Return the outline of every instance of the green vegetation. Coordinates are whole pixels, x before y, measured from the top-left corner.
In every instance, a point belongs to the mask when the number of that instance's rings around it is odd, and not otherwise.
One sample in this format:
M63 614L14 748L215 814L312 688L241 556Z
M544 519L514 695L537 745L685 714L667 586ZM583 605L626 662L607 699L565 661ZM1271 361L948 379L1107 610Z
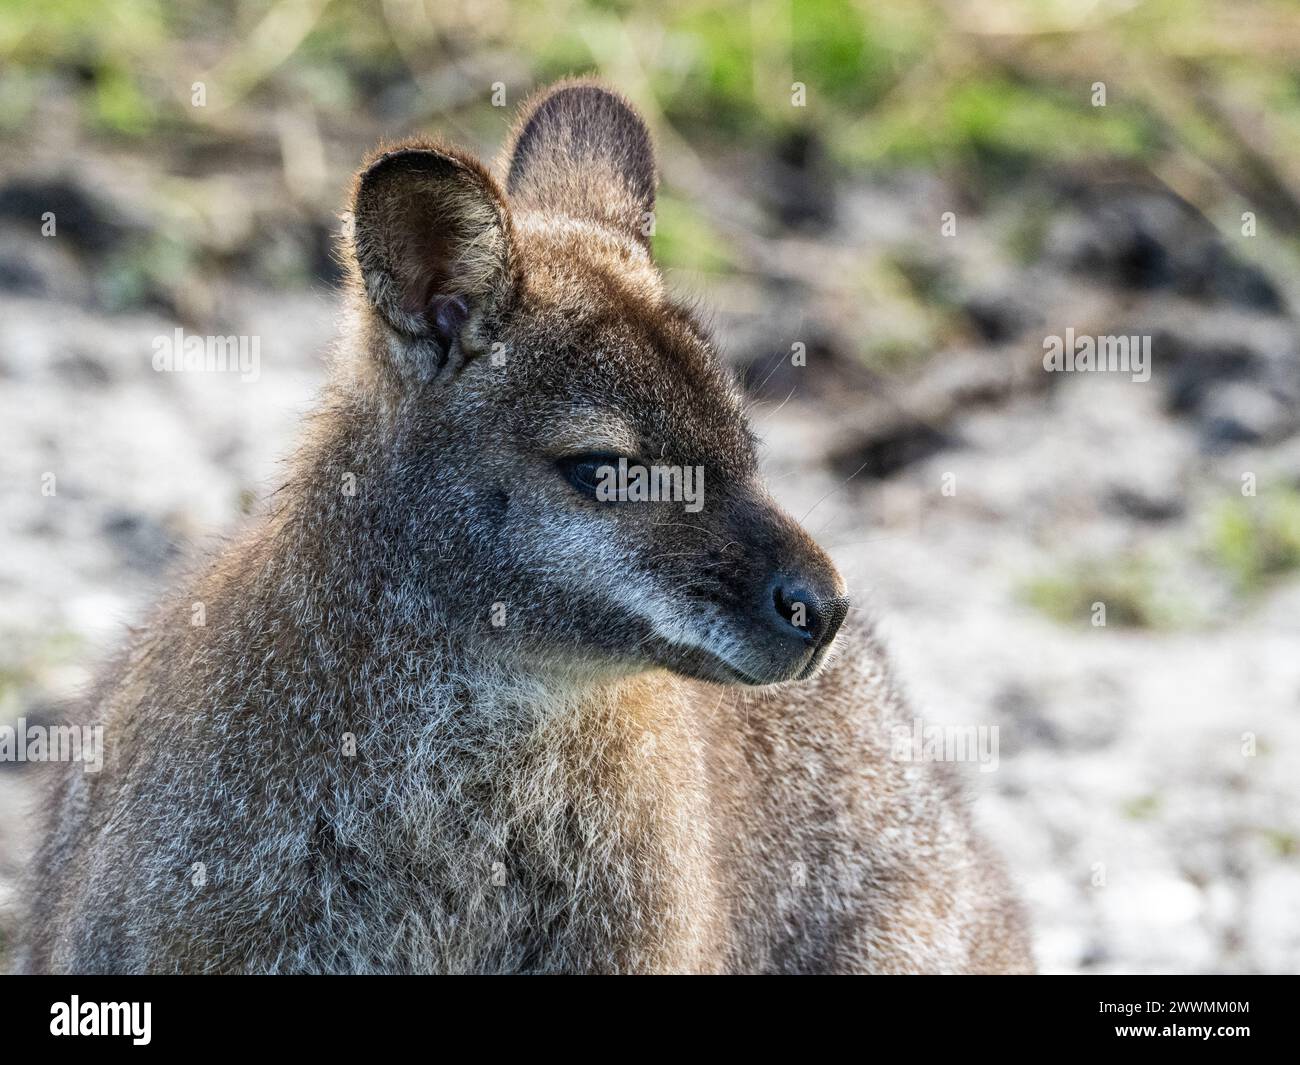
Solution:
M1270 850L1279 858L1292 859L1300 855L1300 839L1292 832L1279 829L1262 829L1260 830Z
M193 269L195 252L193 247L181 240L155 230L143 241L129 243L113 255L104 272L103 296L108 307L118 309L134 306L157 294L167 292Z
M734 268L734 260L721 236L715 232L708 220L692 204L666 191L658 197L655 209L654 253L658 262L668 269L680 269L705 273L726 273Z
M1223 586L1227 600L1242 609L1279 579L1300 572L1300 490L1279 487L1255 497L1230 496L1205 506L1196 536L1164 544L1160 555L1151 549L1082 559L1065 565L1052 574L1028 581L1022 589L1025 600L1055 620L1074 625L1089 625L1094 602L1105 603L1107 625L1161 629L1192 628L1211 623L1221 610L1210 604L1211 594L1203 587L1207 582Z
M1071 161L1100 157L1143 158L1151 153L1157 134L1142 114L1134 108L1092 108L1084 85L1073 96L1056 87L1011 81L995 75L952 84L939 100L930 101L924 116L908 108L895 111L846 140L844 155L850 160L882 165L941 165L955 162L996 169L1019 168L1036 161Z
M1105 604L1105 626L1152 628L1173 628L1185 624L1189 616L1188 604L1176 601L1170 596L1165 571L1147 555L1136 554L1088 559L1063 567L1060 572L1030 581L1024 590L1026 600L1052 618L1065 624L1090 625L1095 603Z
M8 723L21 712L25 694L40 684L42 675L50 670L76 661L84 651L84 643L78 635L64 630L50 634L42 640L34 642L23 638L23 634L16 632L4 633L6 660L0 663L0 724Z
M1300 492L1288 487L1256 497L1235 497L1217 508L1212 521L1210 550L1215 561L1229 573L1239 591L1245 594L1257 592L1271 579L1300 569Z
M322 110L344 110L373 101L375 85L459 68L485 82L474 100L482 103L496 78L518 88L575 70L602 69L631 90L648 93L673 122L741 136L762 136L790 124L812 122L844 161L885 165L1022 158L1073 159L1090 153L1147 159L1176 141L1216 154L1231 137L1209 107L1153 104L1153 100L1245 97L1266 110L1281 133L1300 128L1300 94L1291 51L1270 45L1300 30L1300 13L1286 0L1159 0L1081 9L1062 3L989 0L960 14L937 0L872 5L856 0L689 0L665 6L614 0L536 0L481 6L326 0L119 0L109 6L95 0L1 0L0 51L8 80L17 85L24 71L48 69L77 81L89 116L104 129L125 136L145 135L162 124L204 122L189 101L191 81L210 79L215 102L228 104L278 78L306 91ZM806 112L798 115L791 103L791 84L807 85ZM465 61L477 52L498 57L499 71ZM1107 80L1106 107L1093 106L1092 84ZM1273 28L1266 34L1223 36L1245 25Z
M1132 798L1123 804L1122 812L1127 819L1138 821L1151 820L1160 811L1161 801L1159 795L1147 794Z
M340 145L437 128L463 143L496 146L522 95L562 74L599 72L635 98L655 128L665 166L654 245L665 266L701 273L762 272L781 249L763 244L764 195L745 168L771 179L804 150L813 161L810 197L833 188L820 171L884 176L918 168L956 177L972 205L996 188L1017 206L1006 225L1005 251L1016 264L1038 259L1051 213L1039 178L1063 167L1148 175L1171 184L1211 218L1236 219L1247 206L1282 240L1269 242L1269 254L1300 263L1295 221L1300 211L1300 79L1295 76L1300 11L1291 0L1140 0L1132 4L1077 5L1055 0L993 0L955 7L940 0L685 0L666 6L628 0L535 0L434 3L399 0L60 0L0 0L0 135L30 135L49 107L111 148L166 151L172 173L199 160L291 156L299 138L335 166ZM886 249L860 273L837 266L825 283L847 307L877 301L862 318L862 360L883 372L905 372L962 329L950 282L904 248ZM105 299L117 308L176 291L202 264L184 232L169 242L120 249L105 278ZM291 247L280 261L259 261L256 268L277 281L310 274ZM331 206L309 176L291 190L310 210ZM756 240L739 248L726 235L738 218ZM491 105L497 87L505 88L504 108Z

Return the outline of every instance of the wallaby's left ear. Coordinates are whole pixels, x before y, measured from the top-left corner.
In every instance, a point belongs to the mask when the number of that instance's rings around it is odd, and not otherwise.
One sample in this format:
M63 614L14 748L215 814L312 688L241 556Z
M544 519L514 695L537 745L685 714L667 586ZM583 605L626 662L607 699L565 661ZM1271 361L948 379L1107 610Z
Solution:
M369 304L392 333L389 346L403 375L429 380L473 338L474 327L503 306L511 283L510 217L502 195L487 170L471 157L434 145L412 144L378 154L358 175L353 198L354 229L352 243L356 264Z
M516 210L526 209L556 216L570 216L601 224L649 249L657 179L651 138L642 118L623 97L595 81L580 78L559 83L525 103L507 151L508 166L507 193Z

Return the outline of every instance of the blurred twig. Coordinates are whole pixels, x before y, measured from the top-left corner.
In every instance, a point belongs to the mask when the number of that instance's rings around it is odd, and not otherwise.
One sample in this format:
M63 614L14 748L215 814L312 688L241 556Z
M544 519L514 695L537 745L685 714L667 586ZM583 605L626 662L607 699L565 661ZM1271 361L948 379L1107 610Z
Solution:
M221 91L215 94L204 112L219 113L240 103L250 90L293 55L319 21L330 0L277 0L247 36L234 44L220 61L199 79L220 87Z

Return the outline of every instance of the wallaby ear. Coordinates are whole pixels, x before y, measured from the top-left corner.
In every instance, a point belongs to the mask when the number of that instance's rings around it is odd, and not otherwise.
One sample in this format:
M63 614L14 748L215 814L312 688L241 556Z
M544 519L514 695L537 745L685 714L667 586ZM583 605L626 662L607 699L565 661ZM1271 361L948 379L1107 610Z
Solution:
M649 133L641 117L623 97L594 81L571 79L539 94L524 105L509 146L507 193L515 207L594 221L628 236L649 250L656 181L654 157Z
M468 334L503 303L508 290L510 273L510 221L504 199L489 173L475 159L435 145L405 145L375 156L359 173L354 188L352 249L368 302L395 335L398 369L427 381L472 339Z

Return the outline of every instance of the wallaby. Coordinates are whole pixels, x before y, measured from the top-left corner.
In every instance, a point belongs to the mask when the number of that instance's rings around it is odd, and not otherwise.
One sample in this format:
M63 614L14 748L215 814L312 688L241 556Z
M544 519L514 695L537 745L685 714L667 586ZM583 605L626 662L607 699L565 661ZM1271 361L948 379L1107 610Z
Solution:
M1020 972L1031 967L1025 924L999 863L974 831L951 773L891 758L891 729L910 722L874 638L846 620L845 586L826 554L763 491L742 400L693 312L671 299L650 254L656 175L648 130L629 103L596 82L570 79L525 104L498 180L474 158L437 142L409 141L376 152L357 175L345 245L350 315L320 407L267 514L162 606L84 708L104 728L109 752L102 773L60 772L48 834L35 862L20 967L59 972L608 972ZM701 506L634 491L637 473L673 488L696 470Z

